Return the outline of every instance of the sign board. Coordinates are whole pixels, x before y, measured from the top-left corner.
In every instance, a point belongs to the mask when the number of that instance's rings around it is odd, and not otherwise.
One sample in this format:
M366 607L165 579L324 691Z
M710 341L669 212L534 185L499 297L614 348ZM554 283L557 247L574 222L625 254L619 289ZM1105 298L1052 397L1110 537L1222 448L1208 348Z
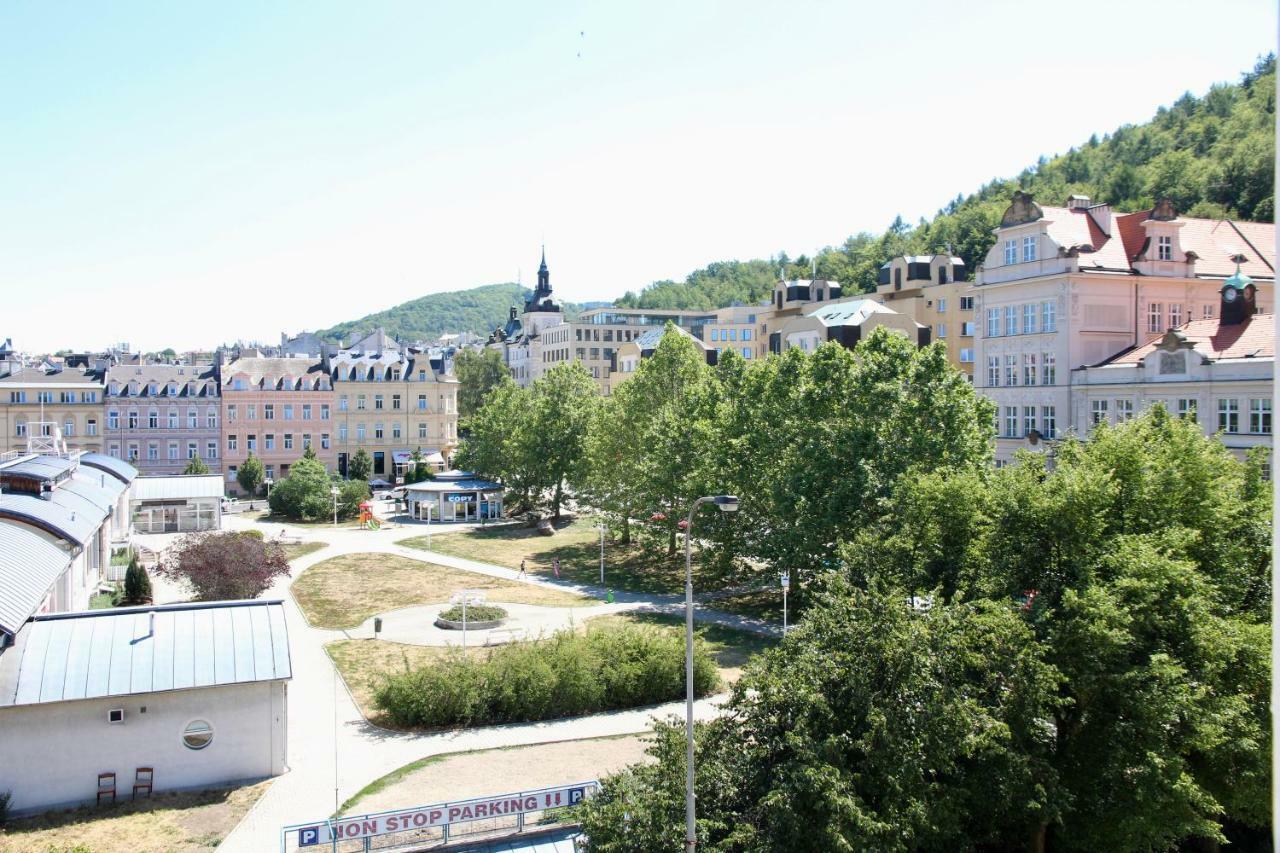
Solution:
M593 781L566 786L449 803L443 803L404 810L339 818L316 824L297 827L299 848L348 840L368 838L393 833L437 827L501 817L513 817L527 813L578 805L599 786Z
M454 503L464 503L473 502L476 496L472 493L467 493L465 494L451 494L447 495L447 502Z
M789 572L784 572L780 574L780 584L783 589L788 589L790 584L789 576Z

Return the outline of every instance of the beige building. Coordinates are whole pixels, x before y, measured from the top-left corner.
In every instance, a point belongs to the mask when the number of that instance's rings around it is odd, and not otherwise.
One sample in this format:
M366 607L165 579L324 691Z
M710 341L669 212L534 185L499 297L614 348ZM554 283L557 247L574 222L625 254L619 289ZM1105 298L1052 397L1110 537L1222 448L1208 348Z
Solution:
M877 289L869 298L887 305L896 311L929 328L932 340L945 344L950 363L973 381L973 368L976 352L975 343L976 331L972 283L965 281L966 269L962 258L942 254L917 256L901 256L884 263L879 272Z
M24 367L0 377L0 454L10 451L26 451L29 437L53 438L55 432L60 432L69 449L101 452L103 447L104 387L102 372L96 370L45 365L39 367Z
M905 336L920 347L930 344L930 332L928 328L884 305L869 299L851 299L821 304L778 322L775 333L780 341L781 351L797 348L811 353L824 343L832 340L851 350L874 329L882 326Z
M345 476L351 457L363 448L373 459L372 478L395 484L402 482L413 453L420 449L426 461L441 471L457 447L457 380L453 375L451 362L444 354L402 347L379 330L375 335L324 360L334 391L337 471Z

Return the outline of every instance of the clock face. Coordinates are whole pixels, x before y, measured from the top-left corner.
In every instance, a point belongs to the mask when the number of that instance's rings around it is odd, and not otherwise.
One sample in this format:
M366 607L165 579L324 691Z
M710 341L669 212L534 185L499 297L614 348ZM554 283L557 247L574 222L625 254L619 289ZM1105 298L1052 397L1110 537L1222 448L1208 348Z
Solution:
M1226 302L1234 302L1238 297L1238 291L1233 287L1229 287L1225 289L1224 288L1223 297Z

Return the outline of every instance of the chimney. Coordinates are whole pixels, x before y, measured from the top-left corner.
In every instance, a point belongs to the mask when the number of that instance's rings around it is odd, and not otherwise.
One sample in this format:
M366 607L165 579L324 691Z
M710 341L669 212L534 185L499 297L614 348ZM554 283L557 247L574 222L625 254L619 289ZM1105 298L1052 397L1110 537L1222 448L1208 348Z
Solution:
M1086 209L1092 206L1091 200L1088 196L1076 194L1071 194L1067 200L1066 207L1071 210L1082 209Z

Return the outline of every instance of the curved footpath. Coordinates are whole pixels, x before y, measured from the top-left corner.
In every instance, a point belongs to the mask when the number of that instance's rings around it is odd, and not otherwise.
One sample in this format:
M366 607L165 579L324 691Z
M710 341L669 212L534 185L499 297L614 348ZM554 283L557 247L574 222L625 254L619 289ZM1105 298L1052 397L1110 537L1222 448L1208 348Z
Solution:
M219 851L253 853L277 849L283 825L323 819L368 783L412 761L440 753L581 739L646 731L652 718L683 714L683 701L646 709L611 712L569 719L419 734L389 731L369 724L360 713L325 652L324 644L347 637L344 631L314 628L308 625L288 590L293 578L311 566L335 556L358 553L385 553L519 582L603 597L604 589L536 577L519 578L516 570L398 545L394 540L415 535L417 528L397 528L374 531L351 529L287 528L305 541L323 541L329 546L291 562L291 576L279 579L264 597L284 599L289 632L293 678L288 687L288 772L276 779L265 794L219 846ZM764 621L696 607L696 619L768 635L780 634L778 626ZM618 603L646 604L656 609L682 609L682 596L650 595L614 591ZM269 537L279 530L279 525L253 524L231 516L224 518L228 529L262 528ZM716 716L719 696L698 701L694 711L699 720Z

